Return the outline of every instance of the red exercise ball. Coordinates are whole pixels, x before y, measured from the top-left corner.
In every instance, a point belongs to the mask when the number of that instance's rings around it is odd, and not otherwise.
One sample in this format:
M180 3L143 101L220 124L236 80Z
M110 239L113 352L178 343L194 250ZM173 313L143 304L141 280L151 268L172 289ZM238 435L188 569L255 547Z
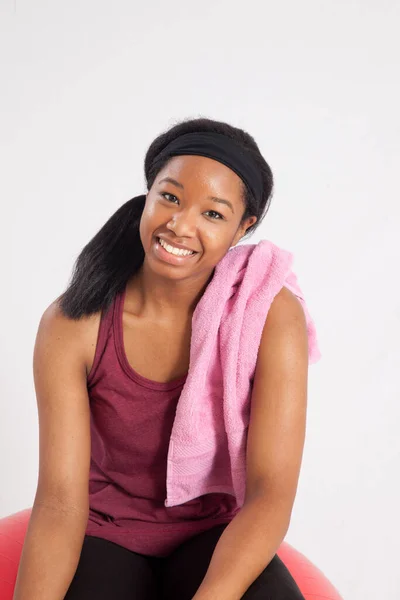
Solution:
M0 600L12 600L20 558L32 508L29 508L0 519ZM336 589L319 569L298 551L286 542L282 542L277 554L288 568L306 600L343 600Z

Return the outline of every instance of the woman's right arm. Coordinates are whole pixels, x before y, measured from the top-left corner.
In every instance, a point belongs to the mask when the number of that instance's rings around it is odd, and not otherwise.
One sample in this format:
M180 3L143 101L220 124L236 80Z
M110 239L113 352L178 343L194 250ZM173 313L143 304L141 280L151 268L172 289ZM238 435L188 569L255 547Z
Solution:
M33 359L34 380L38 409L39 431L39 473L36 494L20 560L13 600L63 600L75 573L81 553L89 512L90 424L89 401L86 382L85 343L85 318L75 321L63 316L55 301L43 312L36 338Z

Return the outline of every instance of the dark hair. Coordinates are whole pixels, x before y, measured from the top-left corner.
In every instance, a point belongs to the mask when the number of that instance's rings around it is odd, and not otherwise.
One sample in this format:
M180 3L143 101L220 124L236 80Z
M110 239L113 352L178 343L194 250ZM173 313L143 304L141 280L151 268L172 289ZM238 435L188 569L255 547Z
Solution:
M144 261L145 253L140 237L139 226L147 195L143 194L129 200L120 206L89 242L84 247L75 261L70 281L66 291L56 299L64 315L70 318L78 320L84 315L88 316L101 310L107 311L116 295L122 291L130 278L140 267ZM158 136L150 145L145 156L144 167L147 189L150 189L158 173L170 159L168 155L161 160L156 160L157 155L164 149L167 144L182 134L192 132L210 132L221 133L237 141L252 155L262 174L264 190L261 200L255 198L247 186L243 183L245 209L242 217L241 224L250 216L257 216L257 221L247 229L246 233L241 239L245 239L260 225L268 210L273 192L273 176L269 166L263 157L253 137L243 130L226 123L206 118L184 119Z

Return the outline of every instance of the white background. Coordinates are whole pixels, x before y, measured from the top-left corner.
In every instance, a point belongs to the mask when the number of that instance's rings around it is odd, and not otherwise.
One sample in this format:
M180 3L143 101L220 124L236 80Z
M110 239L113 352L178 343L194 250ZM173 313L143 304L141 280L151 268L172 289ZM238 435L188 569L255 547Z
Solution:
M297 496L286 540L312 560L348 600L399 600L399 476L400 458L398 374L400 321L398 270L400 119L399 2L386 0L282 0L278 2L221 0L151 2L83 0L53 1L1 0L1 95L1 326L0 517L31 506L36 489L38 465L38 421L32 371L32 354L38 323L44 309L66 288L73 262L82 248L119 206L133 196L144 192L143 157L152 139L179 118L204 116L227 121L252 133L275 174L276 188L270 211L260 229L247 243L266 238L295 253L294 267L318 331L322 360L310 368L307 438Z

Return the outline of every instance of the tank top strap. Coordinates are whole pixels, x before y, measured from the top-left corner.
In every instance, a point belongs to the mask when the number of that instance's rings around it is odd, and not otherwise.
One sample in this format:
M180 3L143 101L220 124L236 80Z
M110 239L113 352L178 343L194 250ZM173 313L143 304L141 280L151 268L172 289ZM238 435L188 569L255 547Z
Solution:
M87 385L90 386L95 375L106 347L108 338L112 330L115 311L115 309L120 294L118 292L114 297L109 307L106 311L102 308L101 314L96 346L94 360L90 372L87 377Z

